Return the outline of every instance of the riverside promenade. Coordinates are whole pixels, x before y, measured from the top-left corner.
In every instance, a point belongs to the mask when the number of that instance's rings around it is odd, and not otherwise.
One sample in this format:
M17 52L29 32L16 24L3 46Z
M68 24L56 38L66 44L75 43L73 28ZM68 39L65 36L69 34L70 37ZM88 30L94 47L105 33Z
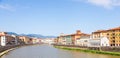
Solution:
M67 50L72 50L86 52L95 53L100 54L113 55L115 55L120 56L120 47L90 47L82 46L68 45L60 45L54 44L54 47Z

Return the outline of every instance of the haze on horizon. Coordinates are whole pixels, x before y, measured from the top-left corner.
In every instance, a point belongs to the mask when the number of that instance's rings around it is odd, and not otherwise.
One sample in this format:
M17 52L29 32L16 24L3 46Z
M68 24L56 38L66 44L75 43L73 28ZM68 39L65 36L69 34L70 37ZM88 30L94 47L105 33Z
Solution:
M29 32L30 34L32 33L46 35L55 35L55 36L60 34L61 33L69 34L73 33L77 30L80 30L85 33L90 33L97 30L103 29L107 29L111 28L118 27L120 26L120 1L118 0L0 0L0 31L7 31L19 33L21 34L22 33L28 34Z

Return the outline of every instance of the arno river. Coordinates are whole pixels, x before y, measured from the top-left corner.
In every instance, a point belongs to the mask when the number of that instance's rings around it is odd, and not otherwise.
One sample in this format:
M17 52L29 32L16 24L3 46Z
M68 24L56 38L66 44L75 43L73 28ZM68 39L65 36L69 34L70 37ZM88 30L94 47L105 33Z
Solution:
M49 45L33 45L35 46L30 46L22 47L12 51L1 57L2 58L120 58L120 56L105 55L97 54L88 53L73 51L65 50L54 48L53 46Z

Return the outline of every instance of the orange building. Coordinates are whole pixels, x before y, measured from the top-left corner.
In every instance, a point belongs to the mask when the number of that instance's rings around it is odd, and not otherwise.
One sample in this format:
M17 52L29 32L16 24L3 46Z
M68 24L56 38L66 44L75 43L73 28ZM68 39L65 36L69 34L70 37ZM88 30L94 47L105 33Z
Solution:
M80 29L79 31L78 29L75 34L71 34L72 40L72 44L74 45L75 44L77 39L80 39L81 36L85 36L89 34L81 33Z
M29 37L25 36L19 36L19 39L26 44L30 44L29 43L31 39Z

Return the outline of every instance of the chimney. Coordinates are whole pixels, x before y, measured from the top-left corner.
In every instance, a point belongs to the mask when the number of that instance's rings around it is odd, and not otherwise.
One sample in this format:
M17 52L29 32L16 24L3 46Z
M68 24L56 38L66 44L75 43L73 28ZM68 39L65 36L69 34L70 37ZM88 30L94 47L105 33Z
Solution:
M77 29L76 34L81 34L81 32L82 31L78 30Z

